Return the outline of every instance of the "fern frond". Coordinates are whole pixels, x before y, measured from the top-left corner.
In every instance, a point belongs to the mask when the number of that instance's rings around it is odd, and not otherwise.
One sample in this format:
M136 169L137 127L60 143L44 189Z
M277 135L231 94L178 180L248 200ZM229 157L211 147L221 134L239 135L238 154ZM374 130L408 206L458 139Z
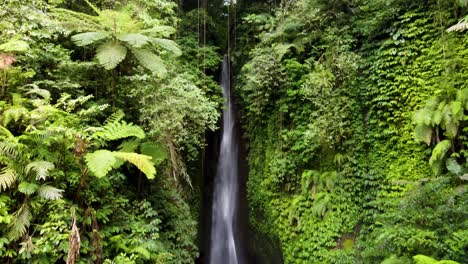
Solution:
M142 154L152 157L152 161L157 165L159 164L167 158L167 154L163 147L161 145L153 143L145 142L141 144L140 149Z
M91 138L97 138L102 139L107 141L112 140L116 140L130 137L145 138L145 133L142 128L138 126L131 123L127 123L124 121L114 123L109 123L104 126L100 130L93 134Z
M176 31L176 29L170 26L155 26L155 27L148 29L140 30L139 33L147 34L147 35L155 37L160 36L164 37L168 37L175 33Z
M41 96L42 98L47 100L50 99L51 95L51 94L48 90L39 88L37 85L31 84L32 85L27 85L23 87L29 87L27 86L33 87L25 94L30 94L28 95L35 94Z
M121 62L125 59L127 53L127 49L123 46L121 45L117 42L108 42L99 46L97 49L96 57L101 65L107 70L109 70L113 69Z
M59 189L51 186L49 185L42 185L38 190L38 194L45 199L50 200L56 200L62 198L64 190Z
M18 146L16 143L12 142L4 141L0 141L0 156L3 156L8 157L13 159L17 157L19 152L18 151Z
M59 8L54 8L50 14L51 17L56 19L58 23L63 27L71 32L74 31L78 32L89 31L100 31L104 29L99 23L98 17L85 14L85 13L76 12L71 10Z
M21 106L14 106L4 111L3 116L4 114L3 125L6 126L13 120L16 122L18 122L19 121L21 117L26 117L28 116L28 112L27 109Z
M30 173L31 169L32 170L36 173L36 180L45 180L49 175L49 171L53 170L56 167L53 163L45 161L36 161L29 163L25 168L26 173Z
M28 195L30 195L34 194L37 190L39 186L38 185L34 183L31 183L24 181L19 184L18 189L21 193Z
M161 58L152 52L148 50L144 49L132 49L132 53L143 66L151 71L156 74L160 76L164 75L167 71L165 66L164 63Z
M17 178L17 172L14 170L10 168L4 168L0 173L0 192L2 189L5 190L13 185Z
M104 123L106 125L112 123L116 123L123 119L123 118L125 115L123 111L121 110L117 110L119 111L115 112L108 117Z
M78 46L83 47L81 46L86 46L94 43L100 40L105 39L110 37L110 33L101 31L97 31L99 32L89 32L77 34L73 36L71 38L74 43Z
M28 226L29 228L31 217L32 219L31 213L29 207L25 202L19 209L19 210L14 213L9 225L10 230L9 233L9 237L13 240L23 236L27 231Z
M13 134L6 128L5 127L0 125L0 136L4 135L4 138L11 140L13 139L14 141L15 138Z
M138 140L132 139L134 140L127 140L121 143L118 147L119 150L123 152L132 152L136 151L140 144L140 141Z
M119 152L113 152L114 156L129 162L134 165L147 176L148 179L152 179L155 177L156 171L154 165L154 163L150 160L153 159L149 156L144 155L135 153Z
M156 38L152 38L152 42L156 44L162 48L171 52L176 56L178 56L182 55L182 52L176 43L172 40L168 39Z
M128 34L122 34L118 36L117 35L117 39L126 43L131 46L136 48L140 48L150 42L150 38L144 35L135 33L130 33Z
M151 256L151 252L147 249L141 246L137 246L131 250L131 252L136 253L143 257L144 259L149 260Z
M463 174L463 169L461 165L454 159L452 158L450 158L446 160L446 167L448 171L458 176L461 176L462 172Z
M101 14L101 11L93 4L88 0L85 0L85 1L93 10L95 12L99 15Z
M111 151L105 150L99 150L92 153L90 153L86 154L85 159L87 165L90 170L95 176L99 178L104 177L114 168L118 160L115 157Z

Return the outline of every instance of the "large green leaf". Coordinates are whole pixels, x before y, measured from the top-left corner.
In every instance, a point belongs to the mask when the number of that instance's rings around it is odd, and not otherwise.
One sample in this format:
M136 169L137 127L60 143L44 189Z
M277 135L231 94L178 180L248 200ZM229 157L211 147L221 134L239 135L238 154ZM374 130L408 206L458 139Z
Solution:
M458 176L460 176L462 174L463 170L462 166L454 159L452 158L448 158L446 162L446 166L448 170L449 171L454 174Z
M416 141L421 142L421 141L427 143L425 144L430 145L432 137L432 128L424 124L419 124L416 126L415 133L415 137Z
M140 34L132 33L128 33L130 34L124 34L117 36L118 39L124 42L125 42L133 47L138 48L140 48L150 42L150 38L144 35Z
M151 160L152 158L149 156L144 155L135 153L117 152L113 152L114 156L127 161L134 165L147 176L148 179L152 179L155 177L156 171L154 164Z
M78 46L86 46L96 42L100 40L105 39L110 37L110 33L101 31L97 32L89 32L77 34L71 37L72 41Z
M127 53L127 49L123 46L121 45L117 42L107 42L98 47L96 57L101 65L107 70L109 70L113 69L121 62L125 59Z
M85 159L87 165L91 172L93 172L95 176L101 178L101 177L105 177L111 169L113 169L117 161L117 160L111 151L105 150L99 150L92 153L90 153L86 154Z
M167 158L167 154L163 147L159 144L145 142L141 144L140 149L142 154L153 157L152 158L152 160L155 164L159 164Z
M154 43L160 46L160 47L173 53L174 55L179 56L183 53L182 52L178 46L173 40L167 39L157 38L153 38L152 41Z
M143 66L151 71L156 74L160 76L164 75L167 71L165 66L161 58L152 52L148 50L144 49L132 49L132 52L137 59Z
M31 195L36 192L39 186L38 185L34 183L31 183L24 181L19 184L18 189L21 193L28 195Z

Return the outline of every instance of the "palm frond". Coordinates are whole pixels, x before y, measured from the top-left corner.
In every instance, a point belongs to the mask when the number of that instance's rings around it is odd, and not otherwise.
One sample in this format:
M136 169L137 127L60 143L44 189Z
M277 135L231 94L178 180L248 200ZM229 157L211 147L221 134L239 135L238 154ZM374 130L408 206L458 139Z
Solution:
M130 33L126 34L122 34L117 36L117 39L126 43L133 47L138 48L140 48L150 42L150 38L144 35L135 33Z
M113 69L121 62L125 59L127 53L127 49L123 46L121 45L117 42L108 42L99 46L97 49L96 57L101 65L107 70L109 70Z
M45 199L50 200L56 200L62 198L64 190L59 189L51 186L49 185L42 185L38 190L38 194Z
M10 221L9 226L10 230L9 231L9 237L12 239L17 239L22 236L25 235L30 224L30 221L32 217L31 214L29 207L25 202L19 209L19 210L14 213L13 212L13 216Z
M148 179L152 179L155 177L156 171L154 165L154 163L150 160L153 159L149 156L144 155L136 153L118 152L113 152L114 156L129 162L134 165L147 176Z
M53 170L56 167L53 163L45 161L36 161L29 163L25 168L26 173L30 173L31 169L32 170L36 173L36 180L45 180L49 175L49 171Z
M0 173L0 192L2 189L5 190L13 185L17 178L17 172L14 170L10 168L4 168Z
M178 46L173 40L160 38L154 38L153 37L152 42L156 44L162 48L169 51L173 53L174 55L179 56L183 53L182 52Z
M164 63L161 58L152 52L146 49L132 49L132 52L137 59L143 66L151 71L156 74L160 76L164 75L167 71L165 66Z
M94 43L100 40L110 37L110 33L101 31L96 31L98 32L89 32L77 34L72 36L72 41L78 46L86 46Z

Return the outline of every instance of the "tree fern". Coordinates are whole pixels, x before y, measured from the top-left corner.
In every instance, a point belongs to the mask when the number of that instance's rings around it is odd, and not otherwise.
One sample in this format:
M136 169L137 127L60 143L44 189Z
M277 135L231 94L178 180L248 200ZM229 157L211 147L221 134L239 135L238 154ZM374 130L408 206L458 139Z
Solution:
M62 192L65 190L58 189L54 187L47 185L42 185L37 191L39 195L40 196L45 199L50 200L56 200L62 198Z
M36 175L36 180L44 180L49 176L49 172L55 168L54 164L50 162L44 161L35 161L26 165L25 169L26 173L31 173L29 172L34 171Z
M26 234L27 230L28 226L29 228L31 218L32 218L29 206L25 203L23 203L19 210L14 213L9 225L9 237L12 239L16 239Z
M117 42L106 42L98 47L97 50L96 57L101 65L107 70L110 70L114 68L121 62L125 59L127 53L127 49L123 46Z
M13 185L17 178L17 174L16 171L10 168L3 168L1 172L0 173L0 192L2 189L5 190Z
M101 65L108 70L113 69L121 62L125 59L128 49L135 49L131 52L144 67L157 74L165 74L165 69L161 60L154 52L154 44L161 48L169 51L177 56L181 55L181 51L175 42L169 39L159 38L161 36L166 37L173 33L174 29L170 27L158 26L145 29L145 24L135 18L139 17L134 15L135 10L125 7L118 11L112 10L100 10L90 2L86 1L91 8L95 11L98 16L88 16L75 12L61 9L57 9L55 13L57 18L62 21L62 25L69 28L73 31L84 32L72 36L72 40L79 46L85 46L93 44L100 43L96 53L96 57ZM77 22L78 26L69 27L68 17L72 20ZM86 24L89 24L89 28L86 28ZM81 22L78 21L81 17Z

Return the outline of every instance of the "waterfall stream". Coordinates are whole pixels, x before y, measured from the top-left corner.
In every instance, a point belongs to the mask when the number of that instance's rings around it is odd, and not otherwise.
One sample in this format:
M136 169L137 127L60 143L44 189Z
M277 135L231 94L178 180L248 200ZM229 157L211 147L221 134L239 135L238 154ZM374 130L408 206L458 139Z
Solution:
M214 192L212 212L211 240L210 257L210 264L239 264L238 247L235 232L235 226L236 212L238 209L238 191L239 187L238 170L238 143L234 133L235 121L233 108L231 100L230 85L229 62L228 57L225 56L222 68L221 79L221 83L225 105L223 112L222 135L219 158L216 176L214 182Z

